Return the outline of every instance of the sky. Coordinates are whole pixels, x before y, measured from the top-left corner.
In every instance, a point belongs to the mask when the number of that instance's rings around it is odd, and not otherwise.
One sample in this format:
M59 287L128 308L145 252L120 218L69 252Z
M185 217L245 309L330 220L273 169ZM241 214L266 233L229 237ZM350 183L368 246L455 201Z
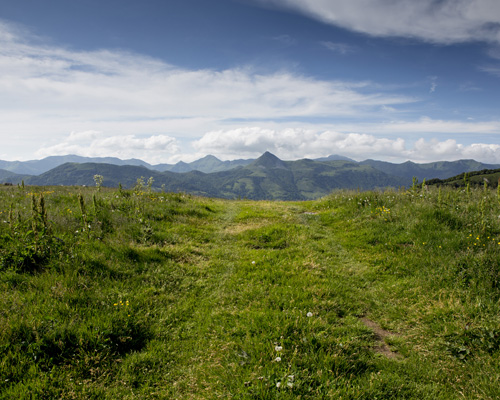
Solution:
M420 163L445 160L471 159L500 165L500 0L72 0L0 0L0 160L22 161L67 154L96 157L138 158L153 164L193 161L210 154L224 160L255 158L268 151L285 160L322 157L337 153L357 160L374 159L399 163L409 160Z

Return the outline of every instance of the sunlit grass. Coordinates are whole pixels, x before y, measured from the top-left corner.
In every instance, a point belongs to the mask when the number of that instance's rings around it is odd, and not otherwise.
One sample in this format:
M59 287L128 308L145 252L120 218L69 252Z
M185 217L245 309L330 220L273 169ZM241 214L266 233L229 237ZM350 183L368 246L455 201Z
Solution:
M392 398L434 399L471 398L498 398L500 339L500 208L496 192L482 189L442 190L416 186L409 191L367 192L340 191L313 202L273 202L229 201L150 191L144 184L141 190L112 190L105 188L0 188L0 339L0 398L87 398L194 399L239 398L243 399Z

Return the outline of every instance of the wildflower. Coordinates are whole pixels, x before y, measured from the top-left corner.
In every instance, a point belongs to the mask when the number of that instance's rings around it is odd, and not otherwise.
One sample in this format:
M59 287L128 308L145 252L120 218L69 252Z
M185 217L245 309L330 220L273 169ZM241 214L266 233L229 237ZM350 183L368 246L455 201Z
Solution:
M288 380L287 385L289 388L293 388L293 382L289 381Z
M254 261L252 261L252 263L254 266L256 262Z
M276 385L277 388L280 388L281 384L281 382L277 382Z
M283 347L278 345L276 346L275 347L275 351L280 352L281 352L283 348L281 348Z
M275 358L275 362L281 362L281 356L280 358L279 356Z
M313 315L313 313L311 312L309 312L305 315L308 317L312 317Z

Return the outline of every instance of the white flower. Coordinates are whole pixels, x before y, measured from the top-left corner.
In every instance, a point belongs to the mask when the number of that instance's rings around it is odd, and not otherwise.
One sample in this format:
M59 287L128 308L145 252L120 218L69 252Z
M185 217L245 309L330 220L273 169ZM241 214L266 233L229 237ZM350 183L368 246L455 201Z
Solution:
M254 261L252 261L252 263L254 266L256 262Z
M275 347L275 351L280 352L281 352L283 348L281 348L283 347L278 345L276 346Z
M311 312L309 312L305 315L308 317L312 317L313 315L313 313Z
M281 362L281 356L280 358L279 356L275 358L276 363L277 362Z
M279 388L280 388L281 384L281 382L277 382L276 387Z
M293 382L288 381L287 384L288 387L291 388L293 387Z

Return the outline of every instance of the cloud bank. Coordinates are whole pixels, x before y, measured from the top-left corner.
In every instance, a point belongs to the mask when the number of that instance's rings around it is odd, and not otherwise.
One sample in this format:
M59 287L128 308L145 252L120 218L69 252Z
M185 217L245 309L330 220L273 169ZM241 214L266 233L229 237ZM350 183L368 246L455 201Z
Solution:
M340 154L360 161L368 158L381 159L396 162L411 160L418 162L428 162L439 160L477 159L487 163L500 163L500 144L479 144L463 145L452 139L441 141L434 139L426 140L422 138L413 143L399 137L393 139L377 137L373 135L356 133L345 133L333 131L318 131L299 129L291 129L277 130L255 127L246 127L230 130L208 132L200 139L193 143L193 147L197 150L199 155L212 154L224 159L232 159L244 157L252 158L260 156L264 151L269 151L286 160L305 158L318 158L333 154Z
M360 0L353 1L339 0L256 0L264 3L294 9L324 22L355 31L371 35L384 37L391 36L414 38L430 42L447 44L472 41L500 42L500 3L496 0Z
M256 158L268 151L285 160L293 160L305 158L319 158L334 154L339 154L361 161L367 159L378 159L398 163L410 160L417 162L429 162L440 160L476 159L486 163L500 164L500 145L494 144L475 143L468 145L461 144L453 139L439 140L434 138L428 139L420 138L415 141L410 141L401 137L387 138L358 133L346 133L330 130L322 131L298 128L273 129L254 126L206 132L201 138L190 141L192 151L183 152L179 141L175 138L164 135L158 135L147 137L139 137L132 135L104 137L102 133L96 131L72 132L59 144L41 149L35 154L40 158L52 155L61 155L74 154L90 157L101 157L114 156L122 159L139 158L154 164L166 162L174 163L180 161L190 162L211 154L223 160L232 160L242 158ZM166 158L164 154L173 154Z
M165 154L177 154L180 150L177 140L166 135L155 135L147 137L138 137L134 135L104 136L101 132L95 131L85 131L83 132L72 132L61 142L55 145L41 148L35 153L37 157L42 158L53 155L62 155L73 154L88 157L103 157L114 156L122 159L139 158L147 160L154 163L161 163L165 158Z

